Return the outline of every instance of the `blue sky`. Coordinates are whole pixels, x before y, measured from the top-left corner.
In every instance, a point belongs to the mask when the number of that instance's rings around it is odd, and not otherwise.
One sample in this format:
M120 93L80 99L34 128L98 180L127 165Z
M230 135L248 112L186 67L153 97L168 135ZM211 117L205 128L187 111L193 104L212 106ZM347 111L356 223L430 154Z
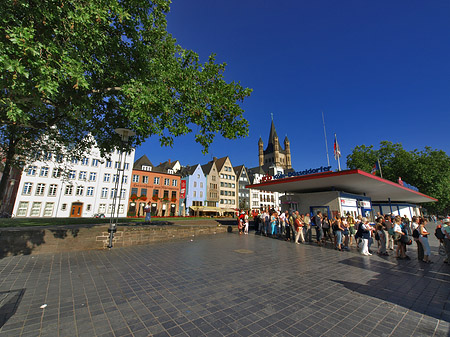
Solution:
M296 0L275 1L257 0L173 0L168 18L168 30L184 48L196 51L204 62L211 53L217 53L217 61L229 64L225 73L226 81L239 81L243 86L252 88L254 93L242 104L245 118L250 122L250 135L245 139L227 140L218 135L206 156L202 154L200 145L195 143L193 135L176 138L173 148L160 146L158 140L154 137L136 149L136 159L145 153L155 165L170 159L180 161L182 165L204 164L214 157L229 156L234 166L244 164L248 167L258 166L258 138L262 137L264 148L267 144L272 112L280 142L287 135L291 143L292 163L295 170L318 167L327 164L322 115L323 110L326 126L330 163L337 170L333 154L334 133L336 133L342 154L341 167L346 168L346 157L354 147L361 144L378 146L384 140L402 144L406 150L422 149L427 146L450 153L450 23L450 1L404 0L400 1Z

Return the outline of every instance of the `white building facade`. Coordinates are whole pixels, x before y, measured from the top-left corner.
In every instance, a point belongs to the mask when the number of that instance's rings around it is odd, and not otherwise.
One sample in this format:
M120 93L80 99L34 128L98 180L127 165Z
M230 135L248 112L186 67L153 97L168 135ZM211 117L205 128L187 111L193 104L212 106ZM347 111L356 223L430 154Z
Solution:
M94 148L79 160L66 158L62 159L52 157L51 153L29 165L23 170L13 211L12 217L92 217L97 213L104 214L107 218L111 215L115 203L115 215L126 217L127 211L127 201L129 197L132 171L135 152L121 154L119 150L112 153L109 159L101 158L98 148Z

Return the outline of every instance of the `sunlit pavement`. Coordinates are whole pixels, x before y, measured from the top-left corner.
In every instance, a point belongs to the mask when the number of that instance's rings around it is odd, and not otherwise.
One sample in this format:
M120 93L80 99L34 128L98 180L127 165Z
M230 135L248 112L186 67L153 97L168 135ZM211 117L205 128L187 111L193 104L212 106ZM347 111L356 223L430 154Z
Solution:
M417 262L414 242L409 248L410 260L397 260L393 257L361 256L354 249L350 252L339 252L329 247L323 248L312 245L300 245L255 235L253 231L249 235L223 234L174 242L100 251L91 251L2 258L0 265L0 336L276 336L448 336L450 332L450 268L437 253L437 241L431 237L433 265Z

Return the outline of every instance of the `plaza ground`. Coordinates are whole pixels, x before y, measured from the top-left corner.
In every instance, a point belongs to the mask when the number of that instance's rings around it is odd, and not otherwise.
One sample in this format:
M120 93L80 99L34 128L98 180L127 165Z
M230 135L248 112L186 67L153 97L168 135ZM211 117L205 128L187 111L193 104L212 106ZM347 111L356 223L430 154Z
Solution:
M410 260L397 260L393 257L361 256L354 249L350 252L339 252L330 247L323 248L312 245L299 245L255 235L238 235L234 232L154 244L112 249L6 257L0 260L0 336L245 336L448 336L450 331L450 268L437 253L438 242L431 237L433 265L417 262L414 243L409 249Z

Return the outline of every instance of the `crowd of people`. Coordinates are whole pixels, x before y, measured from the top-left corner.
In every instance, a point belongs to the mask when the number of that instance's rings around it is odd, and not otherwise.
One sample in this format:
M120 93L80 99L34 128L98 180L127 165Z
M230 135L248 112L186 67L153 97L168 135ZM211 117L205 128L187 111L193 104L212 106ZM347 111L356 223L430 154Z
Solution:
M388 256L392 254L398 259L410 259L407 253L408 247L414 241L417 246L417 258L425 263L432 263L430 257L431 251L428 239L430 233L427 229L427 220L423 217L413 216L411 220L405 216L398 216L387 214L383 216L379 212L375 218L375 223L370 223L369 219L360 215L355 218L349 213L344 215L338 214L331 218L319 211L315 214L301 214L297 211L291 212L287 211L279 213L273 209L261 213L255 217L255 229L257 234L288 241L296 244L313 243L319 246L331 245L338 251L348 251L354 246L362 255L369 256L376 251L372 248L375 242L377 243L376 254L383 256ZM442 221L442 225L437 228L435 234L445 248L447 258L443 261L448 264L450 260L450 217ZM239 232L247 235L249 226L247 215L243 212L238 220Z

